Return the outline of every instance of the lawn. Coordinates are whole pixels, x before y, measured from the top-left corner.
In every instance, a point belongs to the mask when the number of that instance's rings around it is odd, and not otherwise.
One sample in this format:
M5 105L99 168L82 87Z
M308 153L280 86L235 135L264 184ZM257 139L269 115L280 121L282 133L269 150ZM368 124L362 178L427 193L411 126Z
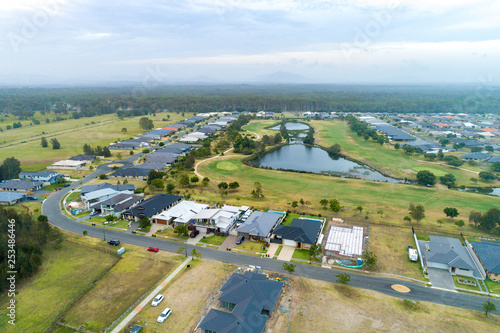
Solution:
M336 120L323 120L321 121L310 121L316 130L315 135L316 143L326 147L330 146L336 143L340 144L343 154L362 162L386 174L400 178L409 178L414 179L417 171L424 170L428 170L434 173L438 177L445 174L450 173L456 177L458 185L475 185L469 178L478 178L478 174L481 170L480 166L476 166L464 165L459 169L451 167L439 161L433 162L426 161L422 155L415 155L411 156L406 154L401 150L395 150L392 144L379 145L370 141L366 141L357 135L349 129L347 122ZM499 181L493 184L499 184Z
M268 136L274 135L278 133L278 131L268 129L265 127L268 127L275 124L279 124L279 120L255 120L244 126L243 127L244 130L250 131L256 133L261 137L264 135L270 135ZM245 134L244 131L243 134Z
M71 184L71 182L66 182L66 181L62 183L56 183L43 187L42 190L47 192L51 192L55 189L63 188L64 186L64 184Z
M295 249L294 253L293 254L292 258L296 259L307 260L307 261L311 260L311 257L309 255L309 251L304 249Z
M105 273L116 263L116 257L107 253L67 241L63 241L61 249L47 248L43 255L43 263L38 273L32 278L18 285L16 326L8 325L6 316L0 317L0 332L43 332L48 329L59 315L63 314L65 310L87 290ZM0 300L1 308L6 309L7 297L3 296Z
M106 328L140 298L144 294L165 277L177 264L177 262L171 261L159 261L152 258L145 258L137 252L125 252L122 259L101 279L94 286L78 303L73 306L63 319L62 322L77 327L84 325L87 330L97 331L101 331Z
M282 315L275 326L271 327L273 332L385 332L389 331L398 332L492 332L497 331L500 323L499 317L494 315L487 317L481 312L423 302L410 303L413 309L409 308L402 299L389 296L371 291L340 286L336 284L310 279L294 277L292 283L293 298L290 319L290 326L287 331L287 315Z
M225 240L228 237L222 236L213 235L208 237L200 239L201 244L202 243L206 243L209 244L218 245L220 246Z
M500 282L496 282L489 279L486 279L485 281L486 285L490 292L490 293L499 294L500 294Z
M165 227L161 232L157 232L158 235L163 235L169 237L178 238L184 240L190 239L189 238L189 236L181 236L177 233L176 233L174 229L167 227Z
M225 203L230 204L251 206L264 210L271 208L277 210L286 210L290 201L302 199L312 202L310 206L301 208L306 213L313 213L324 212L318 202L322 199L337 198L343 208L341 215L352 216L356 214L355 209L358 205L363 207L363 216L369 216L369 221L377 221L397 225L408 225L402 218L408 214L408 204L412 202L424 205L426 218L419 222L418 228L442 228L443 232L448 232L469 234L478 232L468 225L461 229L453 223L445 223L440 227L435 221L439 218L444 218L443 207L455 207L459 210L460 216L468 216L469 212L473 210L485 212L491 208L498 206L498 198L479 194L445 190L412 185L389 183L380 183L351 179L343 179L321 175L294 173L282 171L253 168L243 165L239 157L228 157L211 161L200 165L199 172L211 180L211 184L204 190L194 194L194 198L216 202L222 200L217 193L216 184L222 181L238 181L240 185L238 193L238 200L230 194L223 199ZM253 190L255 181L261 182L265 199L256 199L249 193ZM228 163L233 165L232 171L225 170ZM379 210L383 210L383 215L375 214ZM219 167L219 163L224 163L224 168Z
M297 219L301 216L299 214L291 213L290 214L289 213L285 219L282 224L287 226L290 225L290 224L294 218L298 218Z
M263 249L262 250L263 244L263 243L249 241L245 243L235 247L238 249L239 249L256 252L264 253L267 251Z
M148 333L157 332L192 332L202 317L208 299L216 300L210 296L217 292L221 285L227 278L230 273L235 270L235 266L202 259L193 261L190 268L186 268L167 285L161 292L165 299L158 307L153 307L149 304L145 306L137 316L133 320L128 327L131 327L137 323L142 324L146 323L142 332ZM156 320L159 315L166 307L172 308L172 315L163 323L157 323Z
M470 290L479 291L481 291L478 285L477 286L477 281L474 279L461 276L459 276L453 275L453 279L456 287L459 288ZM476 286L473 286L459 283L457 280L458 279L476 282Z
M0 160L13 156L20 160L22 164L23 171L40 171L54 162L63 159L82 153L83 144L87 143L93 146L106 146L115 141L130 138L144 131L139 127L139 117L132 117L121 120L114 114L109 114L88 118L73 119L47 124L43 123L39 125L24 127L2 132L3 143L0 147ZM187 117L182 117L181 114L162 112L153 117L155 128L167 125ZM40 140L43 135L50 141L51 138L57 138L61 145L60 149L53 150L50 145L46 148L41 147ZM169 121L162 121L161 118L167 118L167 114L171 116ZM127 132L123 133L121 128L126 128ZM121 154L129 153L126 151Z

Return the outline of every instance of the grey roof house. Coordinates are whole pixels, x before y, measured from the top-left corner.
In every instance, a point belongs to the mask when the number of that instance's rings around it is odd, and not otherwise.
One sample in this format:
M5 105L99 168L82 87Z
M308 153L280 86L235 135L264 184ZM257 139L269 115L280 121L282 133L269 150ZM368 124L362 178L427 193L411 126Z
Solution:
M91 192L102 189L107 188L113 189L117 191L134 191L135 187L133 184L124 184L114 185L106 182L104 183L93 185L85 185L81 187L81 195L85 195L86 193Z
M103 215L110 215L114 216L119 217L123 212L144 199L144 195L137 195L126 193L121 193L105 200L89 206L92 211L98 212Z
M164 194L156 194L124 212L123 217L128 220L133 220L138 221L142 218L150 218L155 215L175 205L181 201L182 197L174 195Z
M43 182L37 181L25 181L17 179L12 179L5 182L1 183L0 184L0 190L7 191L14 191L25 192L38 190L42 188L43 186Z
M248 218L245 222L240 225L236 230L239 235L244 235L251 238L255 239L268 240L274 227L278 224L282 217L281 215L275 213L256 211L254 211Z
M220 302L221 309L211 309L198 325L203 333L236 333L245 332L260 333L264 332L268 318L271 316L281 292L283 286L282 282L275 281L266 279L265 275L247 271L243 274L233 273L226 283L220 288L221 294L218 299Z
M470 243L481 264L485 270L488 278L500 282L500 243L498 242L485 241L479 242L471 241Z
M12 205L17 203L21 201L26 197L26 193L8 192L0 192L0 205Z
M279 225L274 229L273 234L275 239L282 240L282 244L304 249L308 249L313 244L315 244L318 237L321 231L322 221L317 220L313 220L301 219L294 218L289 225Z
M491 157L491 155L479 152L474 152L472 153L467 154L461 157L465 159L466 160L485 160Z
M37 172L22 172L19 174L19 178L28 180L35 181L47 182L52 184L56 182L57 179L62 177L64 177L57 172L48 170L47 170L43 170L45 171Z
M474 263L470 254L458 239L453 238L429 235L430 241L418 241L418 245L422 256L424 267L423 266L424 272L428 268L434 268L448 270L453 275L458 275L482 278L480 273Z

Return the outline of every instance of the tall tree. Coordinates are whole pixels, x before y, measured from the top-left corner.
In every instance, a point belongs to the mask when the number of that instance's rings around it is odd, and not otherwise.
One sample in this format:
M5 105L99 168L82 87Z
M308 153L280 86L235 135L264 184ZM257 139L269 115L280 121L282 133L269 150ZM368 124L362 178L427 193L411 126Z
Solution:
M417 221L417 225L424 217L425 219L425 210L422 204L415 205L414 203L410 203L409 206L409 214L411 217L413 219Z
M447 207L443 210L447 217L451 217L449 218L452 219L460 214L457 209L458 208L451 207Z
M42 137L41 140L41 145L43 148L48 147L48 142L46 138L44 137Z
M139 121L139 126L144 130L150 130L154 128L154 124L153 121L146 117L142 117Z
M51 140L52 148L55 149L60 149L61 146L59 142L56 138L52 138Z
M5 159L0 167L0 180L5 180L18 178L21 171L21 165L20 161L13 157L10 157Z

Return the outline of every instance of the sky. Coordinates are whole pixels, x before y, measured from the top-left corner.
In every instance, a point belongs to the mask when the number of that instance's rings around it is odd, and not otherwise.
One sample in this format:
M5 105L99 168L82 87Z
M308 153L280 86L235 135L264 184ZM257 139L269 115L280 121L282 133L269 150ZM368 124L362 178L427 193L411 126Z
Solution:
M266 75L277 72L293 73L294 77L281 74L280 78L310 83L344 83L353 84L372 83L391 84L450 83L497 84L500 77L498 62L500 51L500 0L320 0L316 1L298 0L140 0L0 0L0 85L18 85L99 83L132 81L152 85L191 81L229 82L240 83L267 79Z

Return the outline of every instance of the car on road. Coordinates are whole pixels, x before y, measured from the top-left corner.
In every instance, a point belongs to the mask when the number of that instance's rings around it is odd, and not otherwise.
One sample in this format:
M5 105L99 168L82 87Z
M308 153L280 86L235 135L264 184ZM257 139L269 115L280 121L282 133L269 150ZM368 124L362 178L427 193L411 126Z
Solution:
M120 241L118 240L109 240L108 243L110 245L118 246L120 243Z
M157 247L149 247L148 246L147 251L154 252L158 252L159 250L159 248Z
M173 311L169 308L166 308L160 315L157 319L157 322L162 323L169 317L172 312Z
M244 235L240 235L237 239L236 241L236 245L238 245L242 244L243 241L245 237Z
M191 230L190 236L191 238L195 238L199 233L199 231L197 230L193 230L192 232Z
M157 306L163 301L164 297L163 295L159 294L153 299L153 300L151 304L151 305L155 307Z
M64 187L68 187L72 184L64 184Z

